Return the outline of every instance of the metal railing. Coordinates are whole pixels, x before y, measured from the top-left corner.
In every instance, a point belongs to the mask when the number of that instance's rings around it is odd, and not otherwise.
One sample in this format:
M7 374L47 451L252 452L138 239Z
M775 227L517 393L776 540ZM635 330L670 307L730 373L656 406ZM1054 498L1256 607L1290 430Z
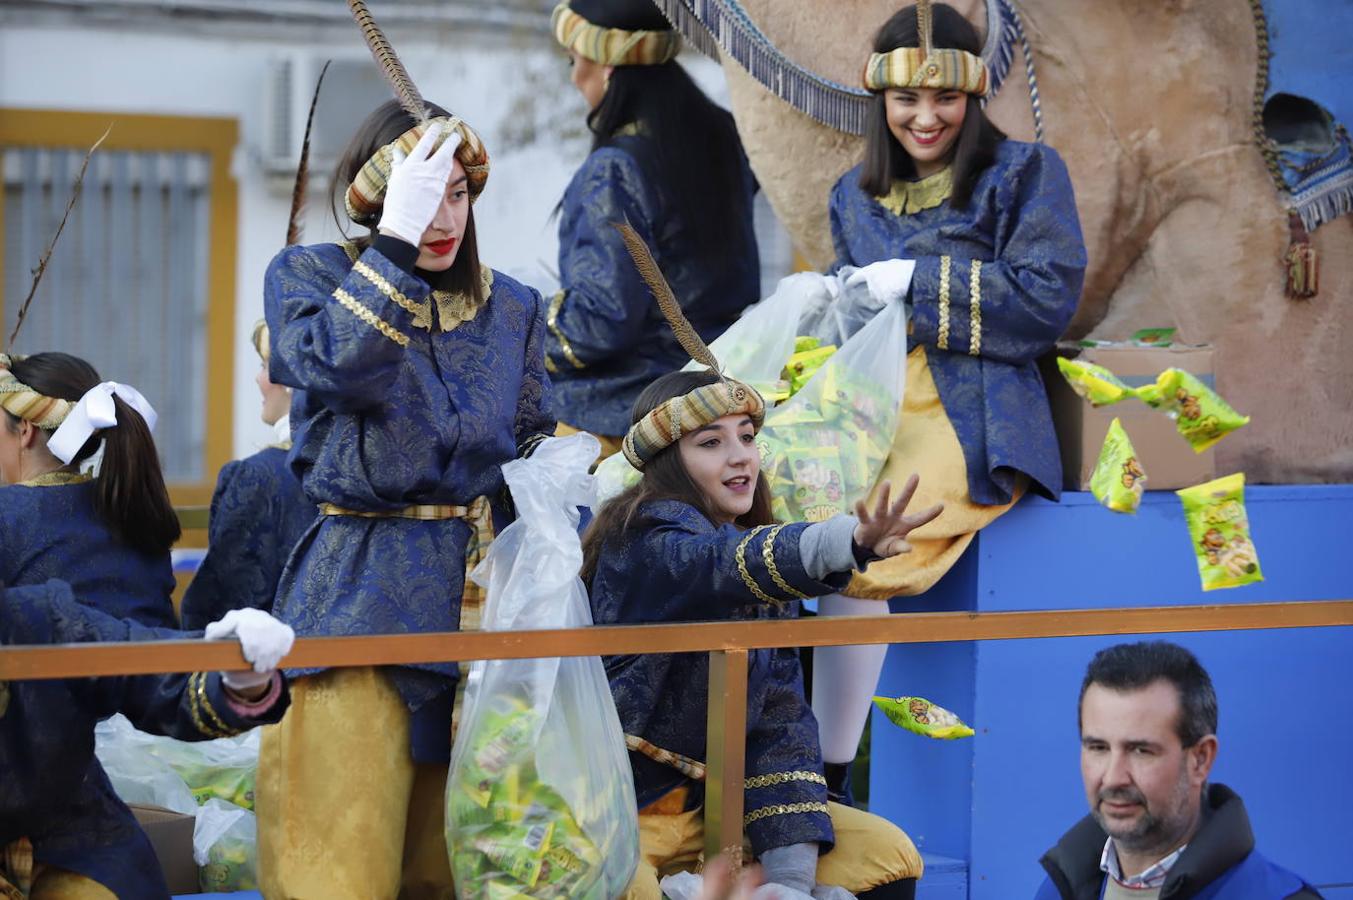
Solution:
M712 854L742 846L748 651L764 648L916 643L1316 627L1353 626L1353 600L1336 600L1045 611L910 613L881 616L589 627L581 629L299 638L284 663L294 667L343 667L499 659L702 652L710 654L705 815L705 852ZM185 640L160 642L14 646L0 650L0 681L128 675L242 668L243 660L237 644Z

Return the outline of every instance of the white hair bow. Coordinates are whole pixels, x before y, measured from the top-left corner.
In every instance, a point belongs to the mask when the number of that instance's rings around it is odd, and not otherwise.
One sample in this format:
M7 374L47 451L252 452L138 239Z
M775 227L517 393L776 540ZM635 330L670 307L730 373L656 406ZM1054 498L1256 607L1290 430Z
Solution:
M117 422L114 395L120 398L142 416L152 433L158 418L155 410L136 388L116 382L109 381L98 384L85 393L48 441L48 450L65 464L69 464L89 438L98 430L115 426Z

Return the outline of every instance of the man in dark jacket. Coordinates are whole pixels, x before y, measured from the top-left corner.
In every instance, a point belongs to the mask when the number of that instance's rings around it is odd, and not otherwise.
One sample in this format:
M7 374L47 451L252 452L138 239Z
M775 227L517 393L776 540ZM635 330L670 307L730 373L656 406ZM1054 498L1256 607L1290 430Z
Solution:
M1035 900L1156 900L1278 900L1319 898L1319 894L1299 877L1266 859L1254 848L1254 838L1241 797L1223 785L1206 783L1217 752L1217 700L1209 675L1188 650L1163 641L1116 645L1099 652L1091 662L1081 687L1080 716L1082 774L1091 811L1040 860L1048 875Z

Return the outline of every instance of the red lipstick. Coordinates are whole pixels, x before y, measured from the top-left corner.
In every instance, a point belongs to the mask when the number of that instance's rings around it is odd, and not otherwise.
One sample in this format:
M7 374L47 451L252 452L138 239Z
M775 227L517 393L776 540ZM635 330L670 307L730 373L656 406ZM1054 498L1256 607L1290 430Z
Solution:
M449 254L455 249L457 242L457 238L451 237L443 240L429 242L424 246L436 256L444 256Z

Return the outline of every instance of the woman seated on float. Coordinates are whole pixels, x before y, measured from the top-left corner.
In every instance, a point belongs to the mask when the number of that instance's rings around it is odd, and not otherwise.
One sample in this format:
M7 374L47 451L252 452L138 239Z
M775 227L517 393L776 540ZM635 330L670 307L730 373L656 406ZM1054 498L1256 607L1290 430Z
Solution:
M181 531L168 495L152 435L157 414L135 387L102 380L98 372L82 358L51 351L24 357L0 355L0 523L0 582L13 586L43 583L53 577L66 581L84 602L112 616L159 627L177 626L171 600L174 581L169 551ZM101 447L103 452L96 476L79 471Z
M883 486L874 507L813 524L775 522L755 440L766 407L755 389L708 371L672 373L658 378L637 398L622 449L642 480L603 505L584 536L583 579L589 586L593 616L597 624L770 619L798 616L800 600L841 590L856 570L908 551L907 534L939 515L939 505L915 516L905 512L918 480L912 476L895 502ZM747 839L770 884L819 897L911 898L922 867L919 855L904 832L877 816L828 802L817 724L805 696L799 655L792 649L749 650L745 799ZM660 876L695 866L702 849L708 656L690 653L606 657L605 665L627 741L640 811L641 861L629 898L658 898ZM663 308L691 355L717 367L717 362L671 306Z

